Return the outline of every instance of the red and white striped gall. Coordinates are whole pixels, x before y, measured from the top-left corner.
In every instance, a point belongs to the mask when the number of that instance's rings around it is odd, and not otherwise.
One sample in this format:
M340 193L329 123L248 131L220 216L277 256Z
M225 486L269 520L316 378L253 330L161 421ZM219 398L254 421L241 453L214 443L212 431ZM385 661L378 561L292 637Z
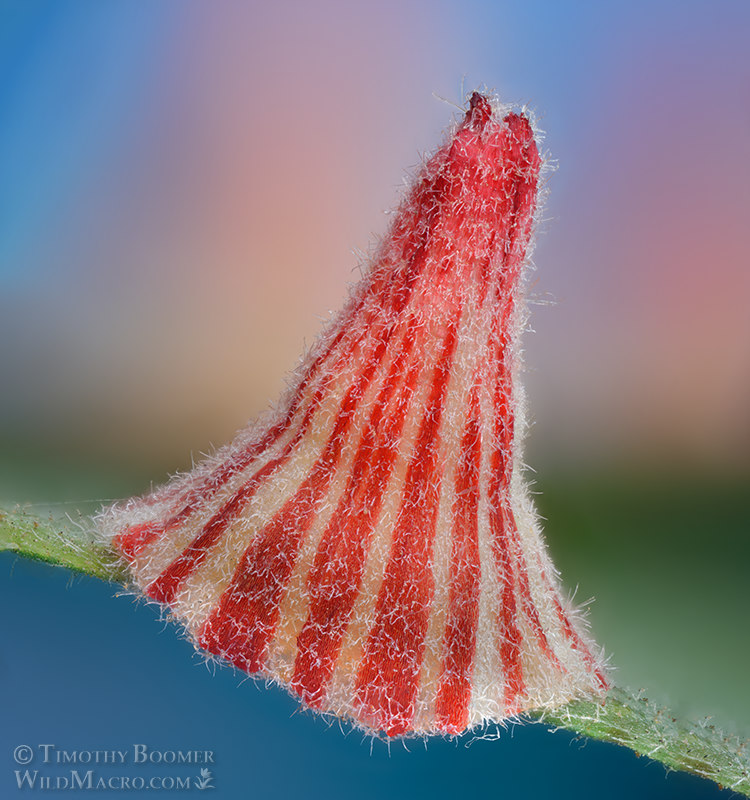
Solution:
M558 585L522 474L524 402L519 380L519 337L524 324L523 276L536 208L541 158L527 117L505 112L495 100L474 92L464 119L423 167L397 211L389 232L343 310L326 328L306 358L272 419L249 427L212 458L147 497L116 505L100 515L103 530L129 564L133 581L147 597L167 605L201 649L287 687L309 707L350 720L372 732L399 735L457 732L607 689L600 653Z

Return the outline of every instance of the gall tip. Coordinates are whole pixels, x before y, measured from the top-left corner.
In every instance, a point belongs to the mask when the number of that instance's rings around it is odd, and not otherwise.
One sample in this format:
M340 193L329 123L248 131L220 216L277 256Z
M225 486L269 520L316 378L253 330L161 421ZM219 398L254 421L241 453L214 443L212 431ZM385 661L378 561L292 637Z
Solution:
M466 114L466 124L479 131L483 129L492 116L492 108L491 104L487 98L479 92L474 91L470 99L469 108Z

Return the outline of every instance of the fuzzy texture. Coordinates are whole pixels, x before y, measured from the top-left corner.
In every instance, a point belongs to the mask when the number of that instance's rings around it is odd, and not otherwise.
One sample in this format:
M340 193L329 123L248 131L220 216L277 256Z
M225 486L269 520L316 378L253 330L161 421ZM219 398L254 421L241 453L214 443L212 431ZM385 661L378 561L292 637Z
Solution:
M453 733L536 709L555 708L580 695L601 694L607 687L599 651L587 636L580 615L562 595L522 474L525 404L519 381L521 332L525 324L523 285L543 163L528 119L475 92L466 115L434 156L427 160L402 202L389 231L342 312L327 327L297 371L277 412L246 430L213 457L153 494L105 509L98 521L106 537L127 559L134 582L147 597L167 605L200 648L247 671L282 683L314 709L351 720L370 731L390 735Z

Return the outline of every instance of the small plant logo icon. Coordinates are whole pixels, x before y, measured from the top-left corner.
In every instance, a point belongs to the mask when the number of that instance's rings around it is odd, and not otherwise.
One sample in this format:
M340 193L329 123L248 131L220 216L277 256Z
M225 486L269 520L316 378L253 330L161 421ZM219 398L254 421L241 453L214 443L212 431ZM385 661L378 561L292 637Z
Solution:
M202 768L200 772L200 777L196 778L195 787L200 790L211 789L215 788L212 782L213 778L210 770L206 768Z

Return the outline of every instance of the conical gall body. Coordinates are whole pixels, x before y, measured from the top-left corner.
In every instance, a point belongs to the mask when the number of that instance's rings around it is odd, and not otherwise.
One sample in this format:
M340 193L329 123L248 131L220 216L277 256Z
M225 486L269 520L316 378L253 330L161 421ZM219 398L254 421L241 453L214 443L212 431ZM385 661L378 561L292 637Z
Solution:
M213 458L149 496L109 508L101 517L105 530L129 563L134 581L149 598L168 605L201 649L287 686L309 706L388 734L454 732L606 689L597 648L587 639L578 614L562 597L522 477L523 400L518 382L520 330L525 324L521 280L534 217L541 160L528 119L512 112L504 116L477 92L463 121L423 168L399 208L389 232L343 311L326 329L298 371L287 397L272 420L250 427Z

